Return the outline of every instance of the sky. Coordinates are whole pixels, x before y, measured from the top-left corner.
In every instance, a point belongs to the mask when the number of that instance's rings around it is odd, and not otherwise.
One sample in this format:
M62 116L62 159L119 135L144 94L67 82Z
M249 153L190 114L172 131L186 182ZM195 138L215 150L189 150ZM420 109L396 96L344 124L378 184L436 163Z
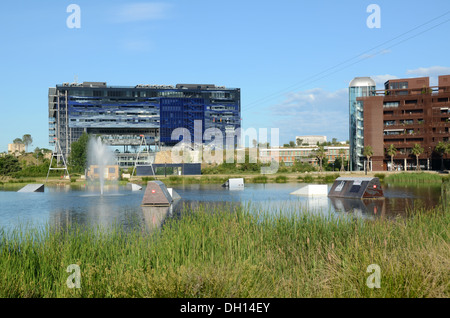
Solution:
M50 148L48 141L48 88L64 82L102 81L110 85L133 86L139 84L175 85L179 83L202 83L241 88L242 129L279 129L279 144L286 143L300 135L325 135L329 139L348 140L348 84L356 76L371 76L380 90L387 79L429 76L432 84L437 85L437 76L450 74L450 0L415 1L349 0L318 0L314 1L292 0L268 1L264 0L226 1L207 0L149 1L97 0L49 0L31 1L2 1L0 12L0 152L7 151L7 144L29 133L34 140L30 148ZM73 20L71 3L80 7L79 21ZM377 4L377 10L367 10ZM71 27L77 21L80 27Z

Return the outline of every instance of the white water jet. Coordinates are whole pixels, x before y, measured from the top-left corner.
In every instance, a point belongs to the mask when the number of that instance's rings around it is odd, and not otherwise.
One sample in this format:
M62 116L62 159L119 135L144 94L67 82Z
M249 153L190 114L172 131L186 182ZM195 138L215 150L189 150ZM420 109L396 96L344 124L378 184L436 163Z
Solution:
M102 196L104 189L105 173L105 168L109 165L115 165L116 163L115 156L113 152L109 149L107 145L103 143L101 137L90 137L88 144L88 163L89 167L97 166L100 185L100 191Z

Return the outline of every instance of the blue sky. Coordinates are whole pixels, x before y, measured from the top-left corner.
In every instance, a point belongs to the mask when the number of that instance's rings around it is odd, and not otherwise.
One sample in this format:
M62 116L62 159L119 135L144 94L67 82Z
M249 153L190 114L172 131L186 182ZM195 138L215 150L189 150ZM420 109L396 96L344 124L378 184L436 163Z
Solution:
M308 1L293 0L267 1L225 1L205 0L173 1L53 0L29 1L2 1L0 13L0 152L7 150L7 144L29 132L34 139L32 147L48 148L47 88L63 82L84 81L105 81L110 85L208 83L241 88L243 128L279 128L281 144L294 139L296 135L326 135L330 141L333 137L343 140L348 140L348 84L355 76L371 76L381 85L386 79L422 76L430 76L433 84L437 75L450 74L450 43L447 38L450 33L450 2L446 0L414 1L347 0L343 1L326 0ZM72 3L81 7L81 29L71 29L66 26L67 8ZM366 21L370 14L366 10L371 3L380 6L381 28L368 28Z

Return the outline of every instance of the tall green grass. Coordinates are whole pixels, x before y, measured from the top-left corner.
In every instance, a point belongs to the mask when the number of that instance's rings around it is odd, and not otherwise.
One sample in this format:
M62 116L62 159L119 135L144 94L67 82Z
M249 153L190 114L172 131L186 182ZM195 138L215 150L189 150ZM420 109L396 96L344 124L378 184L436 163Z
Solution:
M403 173L392 174L385 177L383 181L390 183L441 183L447 178L440 175L422 172L414 173L407 173L403 172Z
M447 181L443 182L441 189L441 197L443 209L444 212L449 212L450 214L450 180L445 180Z
M64 229L52 227L41 228L25 227L7 231L0 229L0 297L449 297L450 237L450 213L442 213L441 208L434 211L414 211L405 219L365 221L348 217L329 217L312 214L305 211L253 211L251 207L207 209L201 205L198 209L186 211L180 218L167 218L162 229L150 232L137 225L127 230L118 225L108 229L75 225ZM366 286L367 268L371 264L378 264L381 269L381 289L371 289ZM67 288L66 281L70 274L65 271L70 264L79 264L81 271L81 288Z

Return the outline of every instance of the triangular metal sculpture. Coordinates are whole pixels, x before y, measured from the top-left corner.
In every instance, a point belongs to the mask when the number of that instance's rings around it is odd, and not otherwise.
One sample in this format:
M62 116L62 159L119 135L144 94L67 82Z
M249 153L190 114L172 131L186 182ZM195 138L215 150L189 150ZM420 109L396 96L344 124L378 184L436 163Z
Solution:
M64 178L67 176L70 180L70 176L68 171L66 162L60 146L58 138L54 138L55 142L55 149L53 150L49 168L45 182L47 182L49 175L50 171L53 170L64 170ZM59 163L59 157L61 157L64 165L64 167L57 167L53 168L52 166L52 162L54 157L56 157L57 163Z
M150 157L149 147L146 142L145 137L144 135L140 135L141 139L140 145L139 147L139 151L137 155L131 176L133 176L135 171L137 168L137 166L150 166L152 173L156 180L156 176L153 167ZM147 159L149 163L150 164L139 165L138 163L141 152L142 146L145 146L145 153L147 153Z

